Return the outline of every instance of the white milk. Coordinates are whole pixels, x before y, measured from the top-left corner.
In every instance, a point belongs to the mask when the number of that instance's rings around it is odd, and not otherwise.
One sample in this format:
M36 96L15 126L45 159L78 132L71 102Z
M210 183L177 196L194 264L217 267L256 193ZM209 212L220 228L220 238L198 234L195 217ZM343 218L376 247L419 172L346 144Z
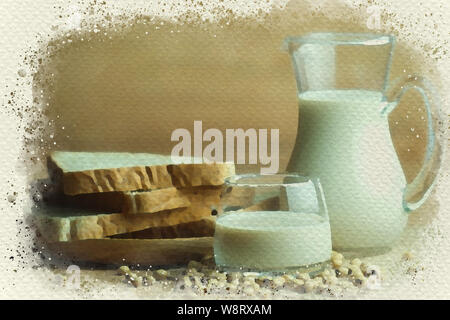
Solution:
M381 92L356 90L326 90L305 92L299 95L299 123L297 141L287 171L299 172L306 175L319 177L323 188L330 218L333 246L340 249L378 247L390 247L400 235L406 224L407 217L402 208L402 196L406 181L391 140L387 115L382 113L383 105Z
M241 267L259 269L281 269L309 265L326 261L330 259L331 251L331 242L329 220L316 214L300 213L285 211L255 211L253 212L234 212L221 216L216 223L214 242L214 252L217 265L237 268Z

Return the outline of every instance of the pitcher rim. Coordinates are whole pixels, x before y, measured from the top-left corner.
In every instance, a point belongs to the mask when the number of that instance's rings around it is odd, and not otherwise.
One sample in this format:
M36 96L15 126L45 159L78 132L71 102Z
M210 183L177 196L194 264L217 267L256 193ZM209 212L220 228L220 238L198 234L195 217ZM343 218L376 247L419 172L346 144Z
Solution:
M368 46L392 44L395 40L394 36L390 34L378 33L366 33L344 32L312 32L301 36L289 36L285 38L283 45L283 49L288 50L290 43L305 44L320 44L343 45L364 45Z

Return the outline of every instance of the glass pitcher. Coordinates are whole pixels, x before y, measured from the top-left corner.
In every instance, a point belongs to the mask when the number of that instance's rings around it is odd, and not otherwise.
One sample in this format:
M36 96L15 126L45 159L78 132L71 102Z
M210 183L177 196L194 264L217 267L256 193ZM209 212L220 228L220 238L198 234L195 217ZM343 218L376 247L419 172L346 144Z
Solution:
M297 84L299 104L299 120L297 138L288 166L289 172L302 172L320 178L329 210L333 247L340 250L348 250L391 247L401 234L407 223L407 213L419 207L429 195L437 175L437 170L430 170L440 166L441 154L440 146L434 131L436 124L433 115L437 115L438 99L425 79L415 75L405 77L388 86L389 72L394 44L394 37L390 35L347 33L314 33L301 37L288 37L283 44L291 56ZM422 168L411 183L407 183L391 139L388 118L389 113L395 108L405 92L411 89L417 90L423 98L427 115L427 148Z

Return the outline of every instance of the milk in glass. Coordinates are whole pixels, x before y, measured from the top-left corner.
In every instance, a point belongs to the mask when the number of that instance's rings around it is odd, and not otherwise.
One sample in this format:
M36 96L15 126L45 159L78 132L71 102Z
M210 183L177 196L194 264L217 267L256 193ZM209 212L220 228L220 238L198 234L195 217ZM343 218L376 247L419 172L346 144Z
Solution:
M220 266L251 268L252 269L279 270L291 267L305 266L329 260L331 251L330 226L327 218L313 213L302 213L286 211L257 211L255 212L238 212L230 213L220 218L216 224L214 244L214 249L216 264Z

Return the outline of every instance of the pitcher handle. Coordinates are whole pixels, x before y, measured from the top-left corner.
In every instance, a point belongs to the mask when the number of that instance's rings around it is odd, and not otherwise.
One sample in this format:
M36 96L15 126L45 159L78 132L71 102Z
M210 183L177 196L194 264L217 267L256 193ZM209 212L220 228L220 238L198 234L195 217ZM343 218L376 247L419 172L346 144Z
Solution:
M412 211L420 207L426 200L433 189L440 166L442 155L442 149L434 130L438 127L436 121L439 110L438 106L439 100L438 96L435 92L429 81L420 76L414 75L407 75L409 76L399 78L390 86L386 92L387 100L392 103L387 104L393 109L397 106L402 97L408 90L413 89L417 90L422 96L426 108L427 118L427 146L423 164L419 172L416 176L410 183L406 185L403 195L403 207L406 213ZM436 167L436 171L431 169ZM427 184L429 186L424 188Z

